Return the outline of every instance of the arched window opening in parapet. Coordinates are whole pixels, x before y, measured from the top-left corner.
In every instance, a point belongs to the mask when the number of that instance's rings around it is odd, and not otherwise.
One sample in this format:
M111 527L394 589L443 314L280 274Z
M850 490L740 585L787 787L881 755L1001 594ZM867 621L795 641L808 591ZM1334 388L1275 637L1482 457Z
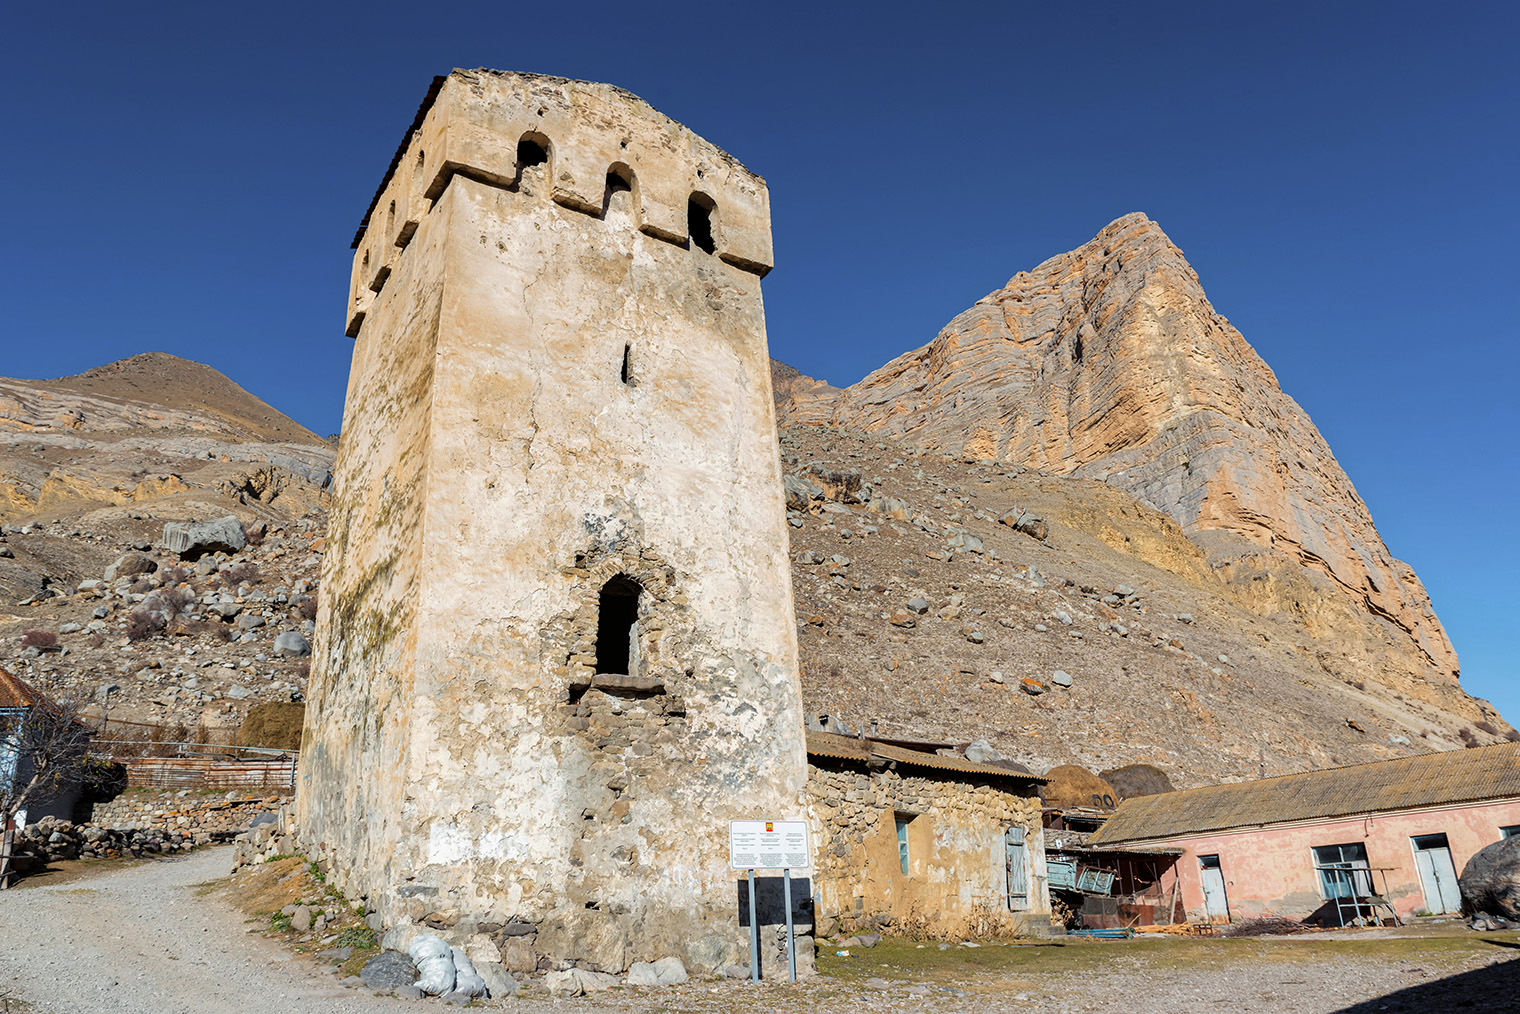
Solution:
M546 183L550 180L550 158L552 146L547 137L537 132L530 131L522 135L517 146L517 169L514 184L520 188L527 182L530 190L535 190L535 184Z
M415 171L421 172L424 166L425 158L425 150L419 149L416 161Z
M389 204L387 216L387 234L394 233L394 226L396 206L393 199Z
M637 675L633 670L637 655L634 643L642 588L634 579L620 573L607 581L600 591L596 646L596 674Z
M688 232L691 244L709 254L715 253L715 216L716 208L711 198L697 191L691 195L688 202Z
M635 173L625 164L620 162L610 166L606 175L602 212L604 220L613 211L637 214L638 198Z

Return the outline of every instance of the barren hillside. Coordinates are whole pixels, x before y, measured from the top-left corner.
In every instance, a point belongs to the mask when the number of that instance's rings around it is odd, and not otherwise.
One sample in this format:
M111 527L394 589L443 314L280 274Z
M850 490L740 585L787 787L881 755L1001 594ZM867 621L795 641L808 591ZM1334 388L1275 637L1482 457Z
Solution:
M1100 770L1140 761L1160 767L1180 787L1301 770L1498 741L1512 731L1493 709L1433 668L1410 671L1404 631L1345 611L1342 626L1360 635L1322 638L1294 611L1257 610L1257 598L1218 567L1169 515L1106 483L940 454L840 430L798 426L781 431L783 465L788 473L794 576L806 711L887 735L963 743L980 737L1037 772L1065 762ZM1342 608L1305 579L1292 588L1314 609Z

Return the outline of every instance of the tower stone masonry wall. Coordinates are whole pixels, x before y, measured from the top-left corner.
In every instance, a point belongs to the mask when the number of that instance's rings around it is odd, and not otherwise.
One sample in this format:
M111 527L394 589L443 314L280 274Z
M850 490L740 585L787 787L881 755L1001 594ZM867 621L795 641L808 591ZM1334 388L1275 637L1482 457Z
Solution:
M490 924L533 925L511 945L520 965L525 935L541 968L582 960L606 971L676 953L692 968L715 968L746 953L725 846L728 819L802 817L806 776L794 616L760 284L771 258L765 182L716 148L619 88L553 78L474 70L441 81L394 164L356 243L348 331L356 335L314 656L298 805L302 838L351 897L365 896L390 924L433 916L463 938ZM608 625L602 589L636 592L631 631ZM628 673L599 671L598 637L624 640Z

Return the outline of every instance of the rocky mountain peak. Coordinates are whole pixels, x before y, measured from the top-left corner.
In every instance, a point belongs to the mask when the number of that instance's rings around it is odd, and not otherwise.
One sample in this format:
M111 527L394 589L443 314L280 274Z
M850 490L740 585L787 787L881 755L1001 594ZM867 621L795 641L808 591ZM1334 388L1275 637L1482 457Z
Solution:
M835 389L798 375L776 389L782 425L818 425L897 438L919 448L1104 482L1171 516L1202 549L1223 581L1239 585L1261 612L1294 614L1318 635L1388 624L1400 646L1418 656L1400 664L1455 679L1457 658L1414 571L1390 554L1355 488L1315 426L1241 334L1209 303L1196 272L1160 227L1141 213L1117 218L1083 246L1021 273L956 317L927 345L903 354L848 388Z

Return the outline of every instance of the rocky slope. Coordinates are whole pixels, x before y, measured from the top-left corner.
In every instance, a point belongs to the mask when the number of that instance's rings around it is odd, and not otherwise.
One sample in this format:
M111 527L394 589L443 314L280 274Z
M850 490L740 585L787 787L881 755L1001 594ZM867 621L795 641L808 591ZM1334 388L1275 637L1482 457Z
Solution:
M1171 517L1200 549L1213 575L1260 616L1290 615L1317 638L1338 673L1354 677L1392 670L1396 683L1455 682L1457 657L1416 574L1385 547L1364 504L1306 413L1280 389L1272 372L1231 324L1211 306L1192 267L1156 224L1138 213L1116 220L1085 245L1022 273L951 321L929 344L897 358L843 391L782 369L776 387L782 425L819 425L902 441L908 446L1103 483Z
M1408 652L1405 632L1369 620L1355 645L1324 639L1292 611L1260 611L1174 519L1112 484L916 449L889 439L815 426L782 429L806 710L857 730L961 744L984 737L1000 752L1039 773L1066 762L1101 771L1135 762L1156 765L1181 787L1344 764L1498 741L1515 734L1491 707L1427 664L1422 677L1382 662Z
M305 660L273 651L273 639L282 632L310 633L334 451L329 444L205 365L151 353L116 362L74 377L45 381L0 379L0 662L51 694L79 700L120 720L186 728L235 727L253 703L299 699L305 688ZM255 537L244 549L186 562L160 548L165 522L211 519L235 514ZM135 639L127 635L135 613L158 612L164 628ZM57 643L27 645L21 639L33 630Z

